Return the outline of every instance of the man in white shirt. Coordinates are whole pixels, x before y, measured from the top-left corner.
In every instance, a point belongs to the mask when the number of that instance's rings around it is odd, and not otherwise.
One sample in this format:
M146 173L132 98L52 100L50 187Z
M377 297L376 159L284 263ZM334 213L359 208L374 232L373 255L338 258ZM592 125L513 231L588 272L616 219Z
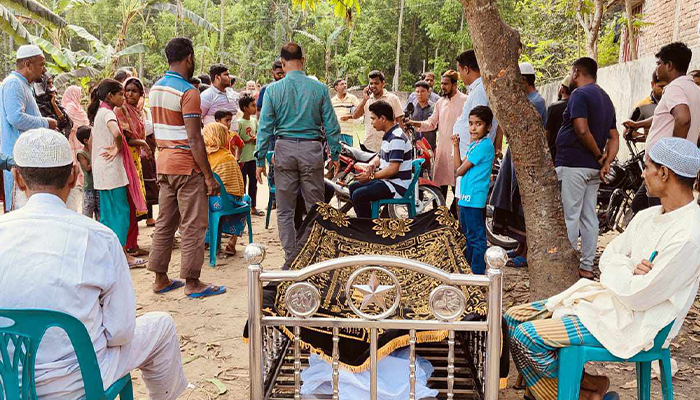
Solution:
M57 132L43 128L28 131L19 137L14 148L15 168L13 172L16 184L29 198L25 206L0 218L0 309L48 309L71 314L84 324L92 341L105 388L136 368L140 369L151 399L174 400L188 385L182 368L178 339L171 316L165 313L147 313L136 319L135 300L128 265L116 235L107 227L66 207L66 201L78 175L77 166L73 166L72 150L67 139ZM75 353L66 334L61 330L53 328L47 331L37 353L35 371L37 393L40 399L79 399L85 396L82 378Z
M365 137L362 144L369 150L373 152L379 152L382 144L383 133L376 130L373 126L370 117L369 105L377 101L382 100L390 104L394 112L395 122L398 123L403 120L403 109L399 99L396 95L385 90L385 75L380 71L371 71L368 76L369 80L369 84L363 91L363 98L352 114L352 118L357 119L365 115Z
M202 123L205 125L215 121L215 116L216 111L223 110L230 111L234 117L231 124L231 130L238 131L238 122L235 118L238 112L238 96L232 87L235 82L235 78L229 74L228 67L222 64L212 64L209 71L212 82L211 86L200 94L201 103Z
M604 251L599 264L601 272L600 282L582 279L562 293L543 301L512 307L505 315L514 360L526 383L529 393L539 400L557 399L557 349L574 345L603 346L616 357L627 359L642 351L651 349L656 335L666 326L673 323L666 345L677 335L695 298L700 280L700 208L694 200L693 185L700 167L700 151L695 144L682 138L667 137L659 140L649 152L649 157L645 162L644 178L650 194L660 199L662 205L649 208L638 213L624 232L612 241ZM581 399L600 400L610 384L606 377L585 374L581 386Z

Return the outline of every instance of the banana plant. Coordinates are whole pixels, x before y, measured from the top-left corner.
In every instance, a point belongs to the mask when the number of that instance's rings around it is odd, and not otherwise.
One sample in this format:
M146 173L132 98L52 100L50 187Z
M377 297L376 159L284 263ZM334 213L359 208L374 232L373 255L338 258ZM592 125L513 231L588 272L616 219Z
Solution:
M337 28L324 40L313 34L302 30L295 30L295 32L300 34L310 39L315 43L319 45L323 48L325 55L324 72L325 78L324 82L329 83L329 75L331 59L331 54L333 46L340 36L345 27L344 25L341 25Z
M31 43L31 37L25 25L22 21L39 24L45 28L52 29L60 29L66 26L67 22L59 15L35 0L0 0L0 29L9 35L19 44L26 44Z

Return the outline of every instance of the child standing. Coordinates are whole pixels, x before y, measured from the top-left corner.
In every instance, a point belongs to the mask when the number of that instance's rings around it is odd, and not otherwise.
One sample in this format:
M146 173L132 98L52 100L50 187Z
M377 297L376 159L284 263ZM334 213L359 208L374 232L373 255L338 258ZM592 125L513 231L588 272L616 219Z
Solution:
M242 170L244 185L247 183L248 189L247 193L251 199L251 215L263 216L264 212L256 209L257 186L256 171L256 167L254 154L256 145L257 125L257 120L250 117L256 114L257 110L254 98L248 94L244 94L239 100L239 109L244 113L239 122L239 133L241 138L245 144L240 155L239 162L242 166Z
M469 129L471 142L462 160L459 150L459 136L452 136L454 150L454 165L457 166L455 174L459 182L459 219L461 228L466 238L466 245L465 256L471 267L473 274L485 274L485 264L484 257L487 245L484 216L495 151L492 141L486 137L491 127L494 115L488 106L477 106L470 111L469 118Z
M229 140L226 146L227 149L234 155L237 160L241 160L240 159L241 152L244 146L244 142L240 137L237 132L231 131L231 127L233 116L233 112L226 110L217 110L214 115L215 121L227 127L228 130Z
M91 149L92 142L91 133L91 126L82 126L77 128L76 135L77 140L83 145L83 148L77 152L77 159L79 162L83 173L84 179L82 187L83 191L83 204L82 208L83 214L91 218L98 220L100 219L99 206L99 193L94 189L92 172Z

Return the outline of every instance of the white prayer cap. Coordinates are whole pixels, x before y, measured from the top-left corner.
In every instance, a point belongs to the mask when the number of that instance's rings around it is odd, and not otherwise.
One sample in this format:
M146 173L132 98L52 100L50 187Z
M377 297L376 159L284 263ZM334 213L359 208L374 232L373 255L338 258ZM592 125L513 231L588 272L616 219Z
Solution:
M27 131L21 134L14 145L13 154L15 164L19 167L42 168L50 168L67 166L73 163L73 156L71 147L67 139L60 133L47 128L39 128Z
M44 55L42 51L38 46L34 45L23 45L18 48L16 55L16 59L18 60L27 58L40 55Z
M696 145L690 141L679 137L665 137L657 141L649 151L649 156L651 160L658 164L664 165L680 176L691 178L695 178L700 170L700 151Z
M535 75L535 71L534 68L531 63L527 62L523 62L519 64L519 68L521 73L521 75Z

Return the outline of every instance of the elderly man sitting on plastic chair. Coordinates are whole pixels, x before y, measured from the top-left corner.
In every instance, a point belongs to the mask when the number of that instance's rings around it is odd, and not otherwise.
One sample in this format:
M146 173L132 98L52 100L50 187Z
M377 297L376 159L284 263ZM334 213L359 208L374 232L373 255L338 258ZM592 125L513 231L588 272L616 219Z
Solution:
M128 266L117 237L110 229L67 208L66 203L70 191L76 184L78 169L73 164L73 153L67 139L57 132L43 128L22 133L14 148L15 167L13 171L15 184L30 197L25 206L0 218L0 309L49 309L70 314L82 322L90 335L105 388L134 369L140 368L151 399L168 400L177 398L188 385L182 367L178 339L171 317L165 313L147 313L136 319L135 298ZM51 327L46 333L37 352L35 371L36 389L39 399L81 399L85 393L75 352L65 332Z
M403 196L410 184L413 174L412 169L413 149L411 141L395 121L393 109L389 103L381 100L369 105L370 115L374 129L384 133L379 157L375 157L369 164L361 165L366 168L364 172L356 176L356 182L349 186L352 201L357 217L364 218L371 218L371 202L384 199L399 198Z
M693 196L693 184L700 168L700 152L694 143L680 138L665 138L660 140L649 150L645 165L644 178L650 194L661 199L661 206L653 207L638 213L625 231L612 241L604 251L599 264L601 272L600 283L583 278L566 291L546 300L514 307L507 311L505 318L508 325L513 359L527 386L526 398L541 400L557 400L557 349L572 346L602 346L616 357L627 359L642 351L651 349L657 334L666 326L675 320L665 347L678 332L695 297L700 279L700 209ZM600 400L605 395L610 383L607 377L584 374L581 384L580 399Z

